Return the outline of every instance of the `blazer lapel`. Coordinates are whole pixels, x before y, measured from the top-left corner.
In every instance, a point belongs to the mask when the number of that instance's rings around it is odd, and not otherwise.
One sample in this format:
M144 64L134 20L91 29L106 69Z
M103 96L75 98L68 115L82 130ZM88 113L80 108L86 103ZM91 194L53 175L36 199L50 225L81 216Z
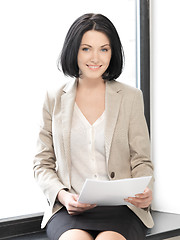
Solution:
M109 81L111 82L106 82L106 86L105 105L106 113L105 134L105 142L106 160L108 164L109 158L111 145L114 132L118 116L120 108L122 97L119 93L120 90L121 92L121 89L119 89L119 84L117 85L115 81ZM118 85L118 89L117 87Z
M61 98L62 119L62 125L63 129L62 130L63 134L64 146L65 154L68 166L69 174L71 171L71 161L70 142L70 138L71 128L72 118L75 100L76 94L77 81L76 80L74 81L71 80L71 82L67 84L65 88L63 89L64 91L64 93Z

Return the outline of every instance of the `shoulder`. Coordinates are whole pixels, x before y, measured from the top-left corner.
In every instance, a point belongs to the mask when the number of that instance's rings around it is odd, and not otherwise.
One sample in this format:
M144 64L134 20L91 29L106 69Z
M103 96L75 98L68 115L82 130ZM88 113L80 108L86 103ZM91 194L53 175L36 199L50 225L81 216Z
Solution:
M110 89L114 91L124 95L129 96L141 95L142 93L143 92L139 89L123 83L118 81L109 81L107 84Z
M62 95L67 92L70 91L71 87L72 89L75 84L75 80L71 79L72 80L64 81L58 86L51 88L50 88L46 91L46 95L49 100L49 101L53 101L58 99L61 98Z
M44 102L44 107L46 107L51 112L56 104L60 104L61 100L61 98L64 94L65 93L66 93L68 88L74 84L74 81L72 80L68 81L62 81L64 82L58 85L60 86L54 86L47 89L45 93Z
M108 88L108 92L110 93L110 96L118 94L119 96L119 98L124 107L126 107L126 109L131 109L135 107L138 107L143 109L144 103L142 91L139 89L128 85L121 82L115 81L111 81L107 84Z

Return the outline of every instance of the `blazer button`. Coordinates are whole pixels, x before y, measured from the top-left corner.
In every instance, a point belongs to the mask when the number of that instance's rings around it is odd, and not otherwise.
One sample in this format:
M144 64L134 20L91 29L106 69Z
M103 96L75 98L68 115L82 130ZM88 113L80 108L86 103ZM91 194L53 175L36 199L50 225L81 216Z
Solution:
M110 174L111 178L113 178L115 177L115 172L111 172L111 176Z

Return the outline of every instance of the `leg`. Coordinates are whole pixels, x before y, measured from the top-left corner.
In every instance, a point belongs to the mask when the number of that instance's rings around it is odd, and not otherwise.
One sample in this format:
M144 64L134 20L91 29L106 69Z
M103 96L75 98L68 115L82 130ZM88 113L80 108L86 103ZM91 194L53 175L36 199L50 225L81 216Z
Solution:
M126 240L126 238L125 238L120 234L116 232L112 231L106 231L99 233L95 240L113 240L111 239L116 240Z
M60 240L94 240L92 236L87 232L83 230L77 229L73 229L69 230L63 233L59 239Z

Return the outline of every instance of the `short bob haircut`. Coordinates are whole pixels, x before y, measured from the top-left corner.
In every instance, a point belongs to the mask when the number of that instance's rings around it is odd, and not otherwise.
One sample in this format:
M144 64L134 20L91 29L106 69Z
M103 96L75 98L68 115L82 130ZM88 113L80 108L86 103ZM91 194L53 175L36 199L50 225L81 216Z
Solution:
M110 63L106 71L101 77L105 80L113 80L118 78L122 72L124 64L124 54L122 45L118 34L116 29L110 20L106 17L100 14L96 14L88 13L90 14L85 14L79 17L71 26L66 36L62 50L57 62L58 70L62 69L63 73L67 76L73 77L77 78L80 77L78 64L77 61L77 57L82 38L85 32L91 30L95 30L103 33L109 38L112 53Z

